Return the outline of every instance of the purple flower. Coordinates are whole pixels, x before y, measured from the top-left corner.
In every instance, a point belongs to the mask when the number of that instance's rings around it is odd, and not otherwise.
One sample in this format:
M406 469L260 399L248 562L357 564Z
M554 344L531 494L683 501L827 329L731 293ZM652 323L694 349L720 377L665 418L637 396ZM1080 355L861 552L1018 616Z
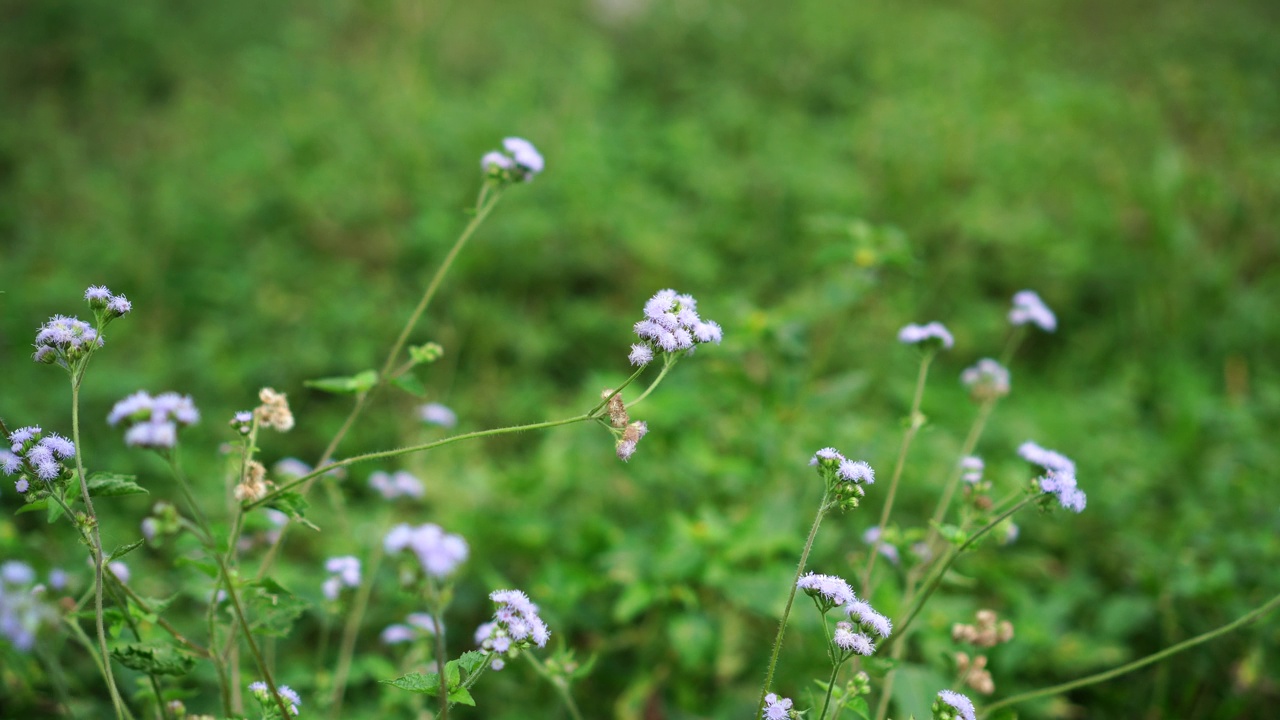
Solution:
M334 574L334 579L339 580L341 585L354 588L359 586L361 577L361 564L359 559L353 556L340 556L329 558L326 562L325 568L328 573Z
M383 471L376 471L369 476L369 485L380 493L384 498L389 499L405 496L420 498L425 494L422 482L415 476L405 471L398 471L393 474L389 474Z
M1053 470L1071 474L1075 474L1075 463L1064 455L1055 451L1046 449L1029 440L1019 446L1017 452L1019 456L1033 464L1038 465L1047 470Z
M809 572L797 581L797 587L805 591L807 595L814 598L825 609L846 604L856 599L853 590L846 581L840 577Z
M436 425L447 428L451 428L457 425L458 419L456 413L445 405L438 403L428 403L419 407L419 417L423 422Z
M490 151L483 156L481 160L481 167L484 172L499 171L503 171L512 169L515 163L512 159L503 153L496 151Z
M1073 471L1049 469L1045 477L1038 480L1042 492L1055 494L1062 507L1076 513L1082 512L1086 505L1087 498L1085 493L1078 489L1076 478Z
M7 475L15 475L21 467L21 459L15 454L6 450L0 450L0 471Z
M982 459L976 456L966 456L960 460L960 467L963 472L962 478L964 481L972 484L981 481L983 475L984 463Z
M503 142L504 149L513 157L516 164L525 171L525 180L531 180L533 176L543 171L544 167L544 160L533 144L523 138L515 137L506 137Z
M178 429L198 422L199 414L191 397L171 392L164 393L153 398L146 391L139 391L117 402L106 420L113 426L124 420L128 427L125 434L125 443L130 446L157 449L167 449L176 446Z
M949 690L943 690L938 693L937 700L941 702L935 702L935 718L943 717L947 720L976 720L975 708L969 698L962 694ZM950 712L948 712L948 707L940 707L940 705L949 706Z
M653 359L653 350L648 344L633 344L628 358L631 364L637 366L643 366L649 364Z
M634 325L633 330L639 338L648 342L632 345L631 363L642 366L652 360L653 351L658 350L669 353L694 349L697 344L712 342L720 344L724 333L715 321L703 321L696 311L696 300L689 295L679 294L673 289L664 289L659 291L646 302L644 308L645 318Z
M412 641L419 635L413 628L406 625L400 624L394 624L385 628L382 632L380 637L382 644L397 644Z
M439 627L435 618L429 614L425 613L410 613L406 618L407 623L413 627L433 635L439 633Z
M39 426L26 426L13 431L9 437L12 452L16 453L21 452L23 445L28 441L39 435L42 431Z
M874 632L882 638L887 638L892 632L892 623L888 618L874 610L869 603L856 599L845 606L845 611L852 621L856 622L866 630Z
M1056 318L1054 314L1034 291L1024 290L1013 295L1013 306L1009 313L1009 321L1016 326L1031 323L1048 332L1054 332L1056 328Z
M962 383L967 387L974 398L980 400L992 399L1005 396L1010 392L1010 376L1009 371L993 359L983 358L974 365L964 370L961 376Z
M814 454L809 463L810 466L818 465L820 461L840 462L845 460L845 457L838 451L831 447L827 447L821 449Z
M788 698L781 698L775 693L769 693L765 698L765 705L762 716L762 720L786 720L791 717L792 700Z
M892 563L896 565L900 563L900 555L897 546L886 542L881 542L879 548L879 553ZM865 531L862 538L865 543L874 546L882 531L879 526L872 526Z
M440 526L428 523L418 527L398 526L389 533L385 542L389 552L393 552L393 533L398 533L395 538L396 551L408 548L413 551L425 573L442 579L448 576L468 557L469 548L461 536L445 533ZM402 528L408 528L407 534Z
M64 362L75 359L87 351L103 345L103 340L91 325L74 317L55 315L37 331L35 342L37 349L33 357L38 362L49 362L49 351L43 347L50 347L56 356L61 356Z
M857 484L861 483L870 484L874 484L874 471L869 464L864 461L851 461L847 459L841 459L838 466L837 475L842 479L848 482Z
M113 295L107 303L107 309L110 314L115 317L120 317L129 313L132 308L131 302L123 295Z
M538 614L538 607L520 590L499 590L490 594L490 598L498 605L492 622L477 628L476 640L484 650L501 654L513 648L517 649L531 645L544 648L550 636L549 629Z
M13 585L26 585L34 582L36 575L34 570L28 565L20 561L13 560L9 560L0 565L0 581Z
M29 483L27 478L23 477L15 482L15 490L20 494L25 494L29 489Z
M68 439L55 433L51 433L40 440L40 444L50 450L56 456L63 459L69 459L75 457L75 445Z
M111 291L106 286L91 286L84 292L84 299L89 302L90 306L96 308L105 308L112 295Z
M908 324L900 330L898 337L899 341L906 344L920 344L932 341L946 349L950 349L954 344L954 338L944 325L935 321L924 325Z

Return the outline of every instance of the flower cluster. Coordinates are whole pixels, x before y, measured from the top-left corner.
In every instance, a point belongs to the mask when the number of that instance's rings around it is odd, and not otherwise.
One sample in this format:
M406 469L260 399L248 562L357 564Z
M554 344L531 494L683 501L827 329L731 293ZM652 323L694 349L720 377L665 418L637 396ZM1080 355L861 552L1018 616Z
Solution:
M421 498L424 494L424 487L422 481L407 471L400 470L392 474L381 471L376 471L370 474L368 482L371 488L377 491L386 499L392 499L403 497Z
M114 427L124 420L127 428L124 440L127 445L161 450L173 448L177 442L178 429L197 423L200 416L190 396L183 396L173 392L163 393L154 398L145 391L139 391L117 402L106 419Z
M77 362L105 343L100 330L112 320L129 313L133 307L124 295L113 295L109 289L103 286L90 286L83 296L95 313L96 326L72 317L56 315L38 329L35 341L33 359L38 363L57 364L69 370Z
M255 502L262 499L267 495L274 483L266 479L266 470L263 464L255 460L250 460L243 466L242 479L233 489L233 495L238 502Z
M642 421L632 422L625 407L621 394L611 389L604 389L600 396L607 401L606 407L610 420L611 429L616 439L616 455L624 461L628 461L635 452L639 441L648 433L647 423Z
M1030 463L1052 471L1074 474L1076 467L1073 461L1061 453L1044 448L1033 441L1028 440L1017 448L1017 454Z
M963 473L961 477L966 483L975 484L982 480L984 468L984 462L980 457L974 456L966 456L960 460L960 467Z
M893 629L889 619L876 611L866 602L852 596L843 608L849 620L837 622L832 641L835 647L846 658L853 654L869 656L875 652L876 647L874 637L887 638Z
M248 687L269 717L274 716L274 712L277 706L266 683L261 681L251 683ZM299 694L286 685L281 685L276 688L280 698L288 704L289 718L296 717L300 714L299 707L302 703Z
M1087 500L1086 494L1077 487L1077 482L1074 472L1066 471L1049 470L1044 477L1039 479L1039 487L1042 492L1055 495L1060 505L1064 508L1076 513L1080 513L1085 509Z
M858 507L859 498L865 497L864 485L875 484L875 472L867 462L850 460L833 448L827 447L819 450L810 458L809 465L814 466L827 484L827 490L844 509Z
M949 690L941 690L932 706L932 714L933 720L976 720L975 708L969 698L962 694Z
M384 548L388 554L395 554L407 550L411 551L417 559L424 573L438 579L443 579L450 575L468 557L469 551L468 545L461 536L445 533L440 526L429 523L416 527L405 524L400 524L392 528L384 538Z
M480 626L476 632L476 641L483 651L490 654L514 656L517 651L533 646L544 648L550 636L548 627L538 614L538 607L520 590L499 590L491 593L490 598L498 605L493 620ZM501 658L495 658L492 669L501 670Z
M769 693L765 698L765 704L762 715L762 720L790 720L801 715L792 709L793 703L791 699L779 697L776 693Z
M482 171L500 181L530 181L544 169L544 159L531 142L518 137L508 137L503 140L503 151L492 151L484 155L481 160Z
M821 612L825 613L835 607L844 605L856 599L853 591L848 582L837 576L808 572L797 581L797 588L802 590L813 599Z
M405 624L393 624L384 629L380 637L382 642L389 645L410 642L426 636L435 634L440 630L434 617L426 613L412 613L407 616Z
M421 420L428 424L436 425L447 428L456 427L458 419L456 413L448 407L439 403L429 403L423 405L418 408L418 413Z
M1008 395L1010 391L1010 374L1008 370L995 360L988 358L983 358L974 365L964 370L961 375L962 382L969 390L972 398L979 402L996 399Z
M33 585L37 574L28 564L11 559L0 565L0 637L6 638L14 647L23 652L27 652L34 648L37 634L42 626L58 623L58 614L55 608L45 600L46 590L45 585ZM59 571L50 574L50 584L56 588L65 585L65 574Z
M269 387L265 387L260 390L259 397L262 404L254 410L254 417L261 424L265 424L281 432L287 432L294 427L295 421L288 404L287 397L284 393L280 393Z
M1013 306L1008 315L1010 322L1017 327L1029 323L1037 326L1047 332L1054 332L1056 328L1056 318L1054 314L1034 291L1024 289L1013 296Z
M653 360L656 351L670 353L694 349L696 345L709 342L720 344L723 334L721 327L715 321L703 321L696 312L697 301L690 295L678 293L670 288L659 291L645 303L644 310L645 318L634 325L633 330L644 342L632 345L629 360L633 365L644 366Z
M26 426L15 430L8 436L9 450L0 450L0 471L9 476L17 476L14 487L18 493L31 492L30 479L36 478L47 483L52 483L69 474L69 469L65 462L76 456L76 446L68 439L56 433L43 434L40 426Z
M927 348L935 348L951 349L954 344L954 337L943 324L935 321L924 325L908 324L900 330L898 337L899 341L905 344L919 344Z
M361 579L361 564L359 559L353 556L340 556L327 559L325 570L332 575L322 584L322 592L329 601L337 601L343 587L354 588L359 586Z

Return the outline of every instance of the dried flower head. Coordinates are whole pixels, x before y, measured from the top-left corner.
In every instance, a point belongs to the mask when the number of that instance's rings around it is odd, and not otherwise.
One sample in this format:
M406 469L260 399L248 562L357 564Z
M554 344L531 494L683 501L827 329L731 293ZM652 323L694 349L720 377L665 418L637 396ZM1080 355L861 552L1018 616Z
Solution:
M263 387L258 395L262 404L254 409L255 416L261 424L268 425L280 432L286 432L292 429L295 423L294 418L287 401L287 397L284 393L280 393L269 387Z
M245 467L242 481L233 488L233 494L236 500L243 503L248 502L255 502L264 498L273 484L266 480L266 470L263 464L255 460L250 460Z
M648 431L646 422L642 421L637 421L627 425L617 443L616 448L617 456L624 461L628 461L635 452L639 441L646 435Z

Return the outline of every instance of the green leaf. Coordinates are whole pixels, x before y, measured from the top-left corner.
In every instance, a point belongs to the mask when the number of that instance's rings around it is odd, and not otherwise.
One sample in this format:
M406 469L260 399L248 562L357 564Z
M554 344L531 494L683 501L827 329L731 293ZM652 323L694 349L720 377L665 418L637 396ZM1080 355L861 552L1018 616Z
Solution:
M464 677L469 677L478 669L485 665L488 660L487 654L477 651L469 651L464 653L454 662L458 664L464 673Z
M171 645L134 643L117 643L110 651L113 658L127 668L158 675L167 675L180 676L188 673L195 667L195 659L188 654Z
M149 493L149 491L136 483L136 476L109 472L95 472L90 475L88 481L89 493L91 497L107 497Z
M140 539L125 546L118 547L113 551L110 554L106 561L108 562L113 561L125 555L141 546L144 542L144 539Z
M363 393L373 388L378 383L378 373L372 369L363 371L352 376L344 376L324 378L304 381L305 386L326 392L342 394Z
M870 710L865 698L861 696L849 697L845 702L845 708L864 720L870 720Z
M24 505L14 512L15 515L20 514L42 511L46 510L50 503L48 498L44 498Z
M48 502L47 507L47 522L51 524L55 523L65 512L62 504L57 502Z
M215 562L201 558L195 558L187 556L178 556L174 562L175 566L192 566L211 579L216 579L219 575L219 570Z
M295 621L309 605L306 601L298 598L269 577L262 580L249 583L246 590L244 600L251 610L252 619L249 624L259 634L274 637L287 637Z
M391 384L417 397L425 397L427 393L426 388L419 379L411 370L391 380Z
M480 655L476 652L468 652L460 659L445 663L445 678L448 690L448 700L452 703L459 703L471 706L475 705L474 699L463 685L459 669L460 664L465 657L467 665L471 665L475 659L467 656ZM440 676L435 673L410 673L394 680L380 682L418 694L434 697L438 695L440 684Z
M415 673L404 675L394 680L385 680L381 682L413 693L434 696L438 694L440 682L438 674L434 673Z
M409 347L409 355L414 364L428 364L433 363L443 355L443 350L442 346L434 342L429 342L422 345Z
M266 503L266 507L272 508L281 511L294 520L314 530L319 531L319 527L307 520L304 516L309 504L300 493L293 491L285 491L275 496Z

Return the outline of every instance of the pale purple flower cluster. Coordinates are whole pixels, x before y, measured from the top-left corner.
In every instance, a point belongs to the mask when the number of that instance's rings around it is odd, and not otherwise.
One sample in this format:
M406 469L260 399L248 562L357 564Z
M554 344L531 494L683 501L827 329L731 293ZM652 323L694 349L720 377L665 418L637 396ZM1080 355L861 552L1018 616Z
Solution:
M45 587L41 585L32 586L36 578L35 570L22 561L11 560L0 564L0 637L6 638L18 651L27 652L34 648L37 634L42 625L55 625L58 621L58 614L55 608L45 600ZM49 582L56 585L52 573Z
M406 618L406 622L402 624L394 624L385 628L381 634L381 641L385 644L399 644L416 640L422 637L439 633L439 627L435 618L427 613L410 613Z
M74 317L55 315L38 330L35 341L34 361L42 363L60 362L64 367L90 350L104 345L104 340L95 328L89 324Z
M533 144L524 139L516 137L506 137L503 142L504 151L492 151L484 155L481 160L481 167L484 172L519 180L530 181L544 169L544 160Z
M844 580L837 576L809 572L800 578L796 583L797 587L813 598L823 612L835 607L847 604L856 598L850 585Z
M762 720L788 720L793 717L793 704L792 700L788 698L780 697L775 693L769 693L765 698L765 705L762 715Z
M950 690L943 690L938 693L937 699L933 706L933 720L976 720L976 712L972 701L964 695Z
M823 467L829 472L834 466L836 480L849 484L859 496L865 496L865 491L862 486L874 484L875 480L874 470L867 462L859 460L855 461L850 460L834 448L828 447L819 450L810 458L809 466L818 466L820 474L824 472Z
M361 564L359 559L353 556L339 556L327 559L325 569L331 576L322 584L322 591L327 599L333 601L337 600L343 587L355 588L359 586L361 578Z
M1074 472L1064 470L1060 471L1049 469L1045 476L1039 479L1039 485L1042 492L1055 494L1062 507L1076 513L1082 512L1086 505L1087 499L1086 494L1077 487L1077 482Z
M407 471L401 470L391 474L381 471L371 473L368 480L370 487L377 491L386 499L392 499L403 497L421 498L424 494L424 487L422 481Z
M879 553L892 563L896 565L900 563L900 554L897 546L887 542L881 542L879 548ZM880 526L871 526L863 534L862 538L865 543L874 547L875 544L882 534L882 530Z
M861 630L869 634L873 633L883 639L888 638L892 631L892 623L887 617L874 610L870 604L862 600L855 598L844 607L845 611L852 622L858 625Z
M845 621L839 621L836 626L833 636L833 643L840 650L847 654L855 654L865 656L874 654L875 646L870 637L863 633L855 631L852 623Z
M248 688L264 708L275 708L275 702L266 683L261 681L257 681L249 684ZM290 717L297 717L300 712L298 706L303 703L298 693L286 685L278 685L277 691L281 699L289 704Z
M461 536L445 533L440 526L430 523L415 527L405 524L400 524L392 528L384 538L384 547L388 554L395 554L405 550L413 552L425 573L439 579L447 577L468 557L469 551L468 545Z
M891 634L892 625L889 619L876 611L866 602L854 597L843 608L849 620L838 622L832 638L833 644L847 656L853 654L868 656L874 653L876 648L874 636L886 638Z
M963 473L961 477L966 483L975 484L982 480L984 468L984 462L980 457L974 456L965 456L960 462L960 467Z
M898 336L899 341L906 344L918 344L932 342L947 350L954 346L954 337L942 323L934 321L923 325L909 324L901 329Z
M139 391L117 402L108 416L107 421L112 427L124 420L128 428L125 435L125 443L131 446L158 449L170 449L176 445L178 429L196 423L200 417L191 397L169 392L153 397L144 391Z
M1016 326L1024 325L1029 323L1037 326L1047 332L1054 332L1056 328L1056 318L1054 314L1034 291L1024 290L1013 295L1013 306L1008 316L1011 323Z
M711 342L718 344L722 341L723 331L717 322L701 320L696 310L697 302L691 295L678 293L670 288L659 291L646 302L644 309L645 318L634 325L634 332L645 342L633 345L629 357L632 364L642 366L651 362L658 351L670 353L694 349L696 345Z
M457 425L458 418L455 412L445 405L438 403L429 403L423 405L418 408L419 417L423 422L447 428L451 428Z
M502 655L533 646L544 648L550 636L548 627L538 614L538 607L520 590L499 590L491 593L490 598L498 605L492 621L482 625L477 629L475 637L477 643L485 652Z
M1010 374L1008 370L995 360L988 358L983 358L974 365L963 371L961 377L962 383L969 389L972 396L979 400L993 399L1005 396L1010 392Z
M76 456L76 446L68 439L56 433L43 434L40 426L26 426L15 430L8 436L9 450L0 450L0 471L9 476L18 475L15 485L16 492L25 493L30 490L29 475L49 483L62 476L66 468L64 462Z
M1074 474L1076 467L1074 462L1061 453L1044 448L1029 439L1017 448L1018 455L1032 464L1038 465L1045 469Z

